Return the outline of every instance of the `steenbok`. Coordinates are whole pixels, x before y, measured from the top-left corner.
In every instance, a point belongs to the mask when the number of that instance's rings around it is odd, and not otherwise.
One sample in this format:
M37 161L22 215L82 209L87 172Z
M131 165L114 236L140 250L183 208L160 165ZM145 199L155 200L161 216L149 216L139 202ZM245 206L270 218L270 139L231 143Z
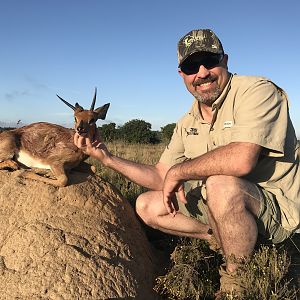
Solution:
M96 121L100 119L104 120L110 104L108 103L94 110L96 99L97 90L96 89L90 109L86 110L76 102L75 107L57 95L64 103L74 110L75 126L75 130L67 128L54 124L43 122L34 123L17 129L6 131L0 133L0 169L11 169L16 170L21 167L32 170L27 170L23 172L22 177L29 178L60 187L68 185L68 171L83 164L83 162L88 156L75 146L73 139L75 131L84 136L88 136L92 141L96 133ZM46 174L51 170L55 179L40 176L39 174Z

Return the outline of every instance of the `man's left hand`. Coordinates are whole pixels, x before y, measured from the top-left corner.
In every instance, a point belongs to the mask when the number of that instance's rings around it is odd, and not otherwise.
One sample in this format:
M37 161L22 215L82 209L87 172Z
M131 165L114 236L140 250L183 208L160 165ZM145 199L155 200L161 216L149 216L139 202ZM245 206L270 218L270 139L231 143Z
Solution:
M184 191L183 180L179 179L177 173L176 167L172 167L168 172L166 175L164 182L163 191L163 201L166 208L169 214L172 214L174 217L179 208L177 200L178 200L184 203L188 203L187 202ZM177 192L177 197L176 195Z

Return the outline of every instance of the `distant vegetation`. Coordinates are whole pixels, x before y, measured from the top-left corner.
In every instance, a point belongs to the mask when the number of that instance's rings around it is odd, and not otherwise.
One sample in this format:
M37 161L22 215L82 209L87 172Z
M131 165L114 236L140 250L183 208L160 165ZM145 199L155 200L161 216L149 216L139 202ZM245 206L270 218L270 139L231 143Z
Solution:
M16 129L12 127L0 127L0 132L8 130Z
M161 127L161 131L153 131L151 128L151 124L143 120L135 119L126 122L123 126L118 126L114 123L105 124L99 127L101 134L102 139L106 142L119 141L124 141L128 143L153 144L156 144L169 141L173 133L175 127L175 123L169 124L165 126ZM15 129L11 127L4 128L0 126L0 132L6 130Z
M104 141L125 141L129 143L150 144L157 144L163 142L169 141L173 133L175 127L175 123L169 124L163 127L162 126L160 131L155 131L151 130L151 124L143 120L134 119L127 122L121 126L116 126L116 123L105 124L99 127L101 136Z

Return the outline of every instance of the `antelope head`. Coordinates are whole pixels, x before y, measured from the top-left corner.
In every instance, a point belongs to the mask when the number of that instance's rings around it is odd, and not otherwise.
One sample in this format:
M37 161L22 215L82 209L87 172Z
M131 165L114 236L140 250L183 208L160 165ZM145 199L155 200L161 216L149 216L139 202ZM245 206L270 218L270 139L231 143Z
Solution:
M95 87L95 92L91 106L89 110L86 110L77 103L73 106L68 102L57 95L57 97L74 111L74 116L75 122L74 126L75 130L79 135L83 136L87 136L93 140L94 134L95 136L96 126L96 122L99 118L100 119L104 120L106 116L110 103L108 103L96 109L94 109L95 104L96 100L97 90Z

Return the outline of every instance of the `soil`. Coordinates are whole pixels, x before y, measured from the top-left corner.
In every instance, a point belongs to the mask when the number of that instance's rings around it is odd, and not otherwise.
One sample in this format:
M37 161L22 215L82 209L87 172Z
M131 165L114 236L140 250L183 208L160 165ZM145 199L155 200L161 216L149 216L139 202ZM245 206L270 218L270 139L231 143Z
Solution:
M153 290L154 281L157 273L157 260L131 206L122 197L114 187L97 176L93 176L82 173L73 173L70 177L71 185L61 188L54 187L43 183L18 177L18 172L0 171L0 299L20 299L24 300L45 299L57 300L68 299L159 299Z

